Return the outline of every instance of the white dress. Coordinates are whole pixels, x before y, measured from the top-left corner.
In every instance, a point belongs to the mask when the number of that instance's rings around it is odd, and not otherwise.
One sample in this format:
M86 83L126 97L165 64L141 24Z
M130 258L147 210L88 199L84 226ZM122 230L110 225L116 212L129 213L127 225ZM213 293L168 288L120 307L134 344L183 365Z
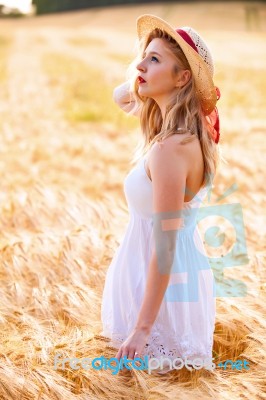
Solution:
M185 213L183 226L178 230L174 263L175 267L171 272L170 280L150 335L142 353L142 357L167 357L173 360L177 358L188 359L200 358L212 360L213 335L215 323L215 281L213 275L198 228L196 218L198 207L207 193L206 185L188 202L184 202ZM103 328L102 335L111 339L111 345L118 349L127 338L135 326L144 295L148 269L153 243L152 183L146 172L145 161L145 156L129 172L124 181L124 191L128 206L130 219L123 238L115 253L107 272L102 300L101 317ZM167 366L162 369L162 374L171 370Z

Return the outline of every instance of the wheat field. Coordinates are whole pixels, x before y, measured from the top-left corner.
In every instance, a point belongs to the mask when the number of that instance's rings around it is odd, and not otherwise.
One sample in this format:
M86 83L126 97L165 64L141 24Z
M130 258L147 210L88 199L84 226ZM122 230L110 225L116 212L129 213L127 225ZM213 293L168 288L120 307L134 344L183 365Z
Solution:
M144 5L117 6L35 17L0 20L0 169L1 175L0 216L0 398L4 400L145 399L265 399L266 366L265 329L265 238L266 234L264 165L266 149L266 74L266 4L258 2L207 2L171 3L164 2ZM127 65L133 57L136 37L135 18L144 13L156 14L176 26L192 26L202 34L212 50L216 67L214 81L222 92L218 104L221 122L221 150L225 159L216 175L211 195L204 202L205 206L238 204L243 214L241 241L246 245L235 256L234 265L224 271L224 278L217 273L217 279L236 279L246 286L247 292L241 296L221 296L216 299L216 321L213 352L216 364L228 360L248 360L249 370L225 369L189 371L185 369L173 371L163 376L135 370L124 370L115 375L110 370L82 369L54 369L54 357L59 352L65 357L115 357L116 350L109 345L109 340L101 335L100 311L102 291L108 266L126 228L128 212L123 190L123 180L131 167L130 160L141 135L137 117L125 115L112 101L112 92L115 86L123 82ZM229 252L236 239L234 229L222 220L219 227L228 237L222 251Z

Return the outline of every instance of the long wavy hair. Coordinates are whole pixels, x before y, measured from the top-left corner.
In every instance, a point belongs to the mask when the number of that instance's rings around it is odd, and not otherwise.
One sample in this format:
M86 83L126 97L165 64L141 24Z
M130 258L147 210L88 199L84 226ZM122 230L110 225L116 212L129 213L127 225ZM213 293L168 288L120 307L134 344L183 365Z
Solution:
M128 67L126 74L127 78L130 82L130 91L134 101L135 105L129 114L134 114L138 109L140 113L140 123L142 134L142 139L136 148L131 163L134 163L144 156L154 143L162 140L174 134L184 134L190 132L190 136L182 140L180 144L184 145L198 137L200 142L204 161L204 178L202 185L208 184L215 176L220 160L220 152L219 145L215 143L210 136L211 126L204 116L196 90L194 78L192 72L189 80L178 92L173 102L167 105L164 122L158 104L151 98L141 96L138 92L139 85L137 77L139 73L136 67L139 62L143 59L143 53L150 42L155 38L160 38L164 40L176 58L176 64L173 71L173 77L181 69L191 70L190 66L181 48L175 40L164 31L156 28L147 36L136 42L137 51L137 55ZM180 127L180 121L184 121L184 125Z

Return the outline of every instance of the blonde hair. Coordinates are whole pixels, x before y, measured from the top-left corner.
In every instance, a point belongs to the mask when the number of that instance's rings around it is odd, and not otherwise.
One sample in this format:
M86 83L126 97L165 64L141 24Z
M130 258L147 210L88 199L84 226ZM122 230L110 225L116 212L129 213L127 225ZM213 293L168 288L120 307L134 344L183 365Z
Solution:
M128 114L133 114L137 109L141 108L140 117L140 123L142 134L142 139L135 151L132 163L143 157L155 142L160 141L174 134L182 134L190 132L191 136L181 141L182 146L193 140L198 135L202 151L204 162L204 180L202 185L207 184L212 176L214 178L220 159L220 153L218 145L214 142L209 133L212 127L206 119L201 108L199 99L197 95L194 78L192 72L190 80L178 91L174 102L168 105L166 109L166 113L164 122L159 106L152 98L141 97L138 92L138 82L137 77L139 73L136 67L138 63L142 60L144 51L150 42L155 38L162 38L176 57L176 65L173 71L173 76L181 69L191 70L190 66L181 48L175 40L164 31L160 29L156 28L147 36L141 39L137 44L137 55L127 69L127 76L130 83L130 90L135 102L135 108ZM179 121L184 121L184 126L179 126Z

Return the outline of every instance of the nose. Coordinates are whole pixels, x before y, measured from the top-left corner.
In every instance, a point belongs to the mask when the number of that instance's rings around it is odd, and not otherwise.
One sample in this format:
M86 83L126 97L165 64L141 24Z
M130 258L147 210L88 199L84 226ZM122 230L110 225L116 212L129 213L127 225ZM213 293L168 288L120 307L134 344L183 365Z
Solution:
M138 63L136 68L140 71L144 71L146 68L144 64L144 60L143 60Z

